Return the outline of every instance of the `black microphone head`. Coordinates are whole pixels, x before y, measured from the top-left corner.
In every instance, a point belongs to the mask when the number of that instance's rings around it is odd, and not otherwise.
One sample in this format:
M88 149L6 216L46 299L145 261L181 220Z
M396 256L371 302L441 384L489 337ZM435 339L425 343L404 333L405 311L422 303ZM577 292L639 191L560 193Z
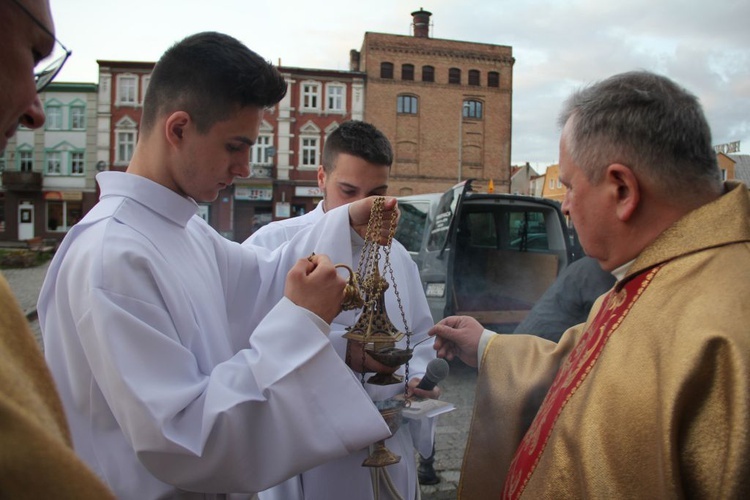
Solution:
M449 372L449 364L445 359L441 358L435 358L428 363L426 367L426 372L425 377L435 382L435 383L439 382L447 377Z

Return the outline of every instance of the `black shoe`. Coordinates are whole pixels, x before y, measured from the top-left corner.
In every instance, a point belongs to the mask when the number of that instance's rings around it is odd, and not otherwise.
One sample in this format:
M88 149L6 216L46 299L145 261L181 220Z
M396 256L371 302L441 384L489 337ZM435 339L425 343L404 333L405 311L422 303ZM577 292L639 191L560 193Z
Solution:
M435 471L432 463L427 463L421 460L418 467L418 480L420 485L434 485L440 483L440 478Z

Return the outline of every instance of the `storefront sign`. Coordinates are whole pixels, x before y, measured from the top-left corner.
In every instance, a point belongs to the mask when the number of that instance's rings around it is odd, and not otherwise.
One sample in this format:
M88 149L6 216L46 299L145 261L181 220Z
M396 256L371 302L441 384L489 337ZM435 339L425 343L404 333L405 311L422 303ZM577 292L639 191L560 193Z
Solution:
M82 191L48 191L44 193L44 199L47 200L72 201L82 201Z
M237 200L243 200L256 201L260 200L265 201L273 199L273 189L272 185L249 185L247 186L235 186L234 197Z
M302 197L314 197L323 198L323 190L316 186L295 186L295 196Z

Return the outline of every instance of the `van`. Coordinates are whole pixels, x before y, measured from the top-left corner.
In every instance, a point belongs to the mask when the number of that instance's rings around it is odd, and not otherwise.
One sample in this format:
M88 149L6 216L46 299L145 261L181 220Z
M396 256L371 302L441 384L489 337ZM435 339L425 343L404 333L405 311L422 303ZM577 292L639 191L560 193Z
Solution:
M460 183L440 196L426 222L427 229L422 238L416 259L434 322L451 315L473 316L485 327L498 333L511 333L526 316L533 305L573 258L570 234L558 201L522 195L498 194L482 188L477 181L472 179ZM399 202L403 217L410 212L406 203Z

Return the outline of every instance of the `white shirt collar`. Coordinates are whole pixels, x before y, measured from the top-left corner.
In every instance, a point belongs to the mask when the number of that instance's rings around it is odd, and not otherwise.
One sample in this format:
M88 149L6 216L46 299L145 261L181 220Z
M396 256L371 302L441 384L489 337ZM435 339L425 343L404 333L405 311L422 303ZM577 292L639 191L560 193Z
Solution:
M104 199L108 196L119 196L131 199L145 206L181 226L185 227L192 216L196 214L198 207L197 203L191 198L182 196L168 188L149 179L138 175L114 171L97 173L96 179L101 189L100 199Z
M611 271L611 274L615 277L618 282L622 280L625 276L630 266L634 263L635 259L629 261L622 265Z

